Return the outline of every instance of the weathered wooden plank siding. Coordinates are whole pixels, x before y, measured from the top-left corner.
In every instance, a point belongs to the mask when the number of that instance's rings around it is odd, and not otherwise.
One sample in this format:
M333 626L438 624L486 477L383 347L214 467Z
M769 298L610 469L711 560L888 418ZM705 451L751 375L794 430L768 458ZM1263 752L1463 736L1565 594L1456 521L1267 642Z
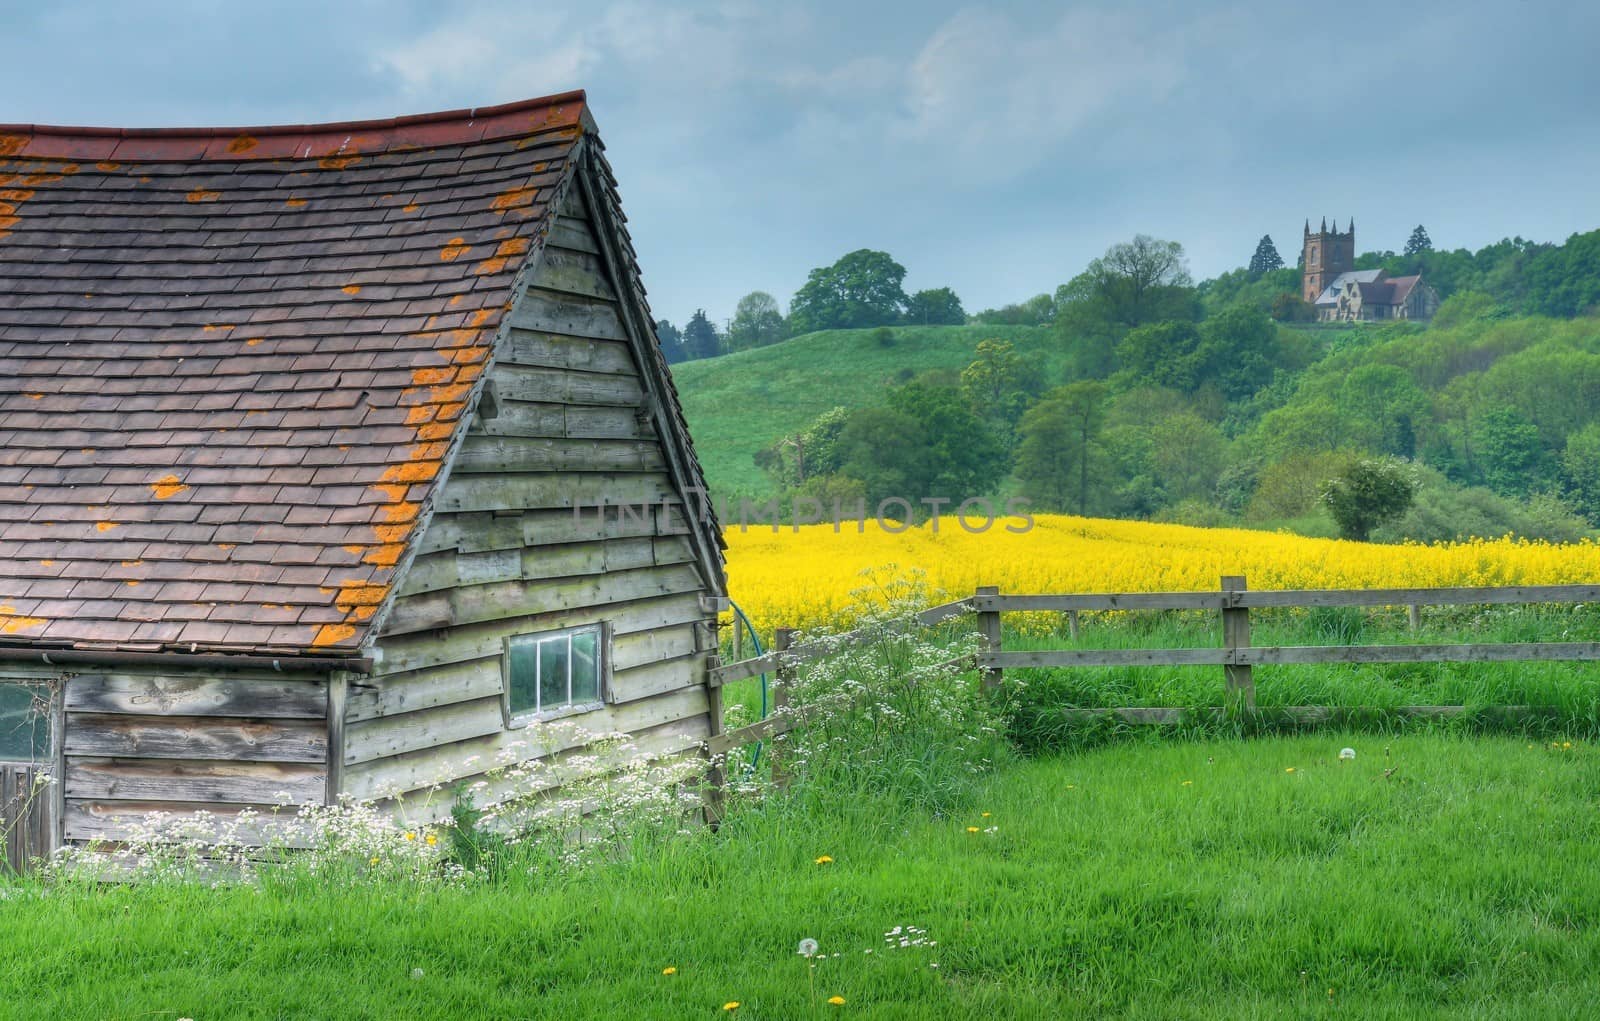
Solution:
M328 770L327 681L324 677L269 675L210 675L173 671L144 673L131 671L70 676L65 683L63 741L64 838L69 841L123 840L145 815L156 810L181 815L203 810L225 820L248 806L266 810L285 801L322 803L326 799Z
M388 797L479 774L507 754L528 757L562 753L572 746L550 736L571 728L507 728L503 709L502 653L506 637L605 621L611 629L611 702L563 721L599 733L619 730L652 736L651 753L678 754L710 733L704 676L714 619L701 602L710 589L697 566L681 495L674 485L621 309L581 201L574 192L550 236L540 267L513 311L489 378L489 393L436 501L435 511L383 627L379 675L355 679L349 690L342 750L344 791L362 798Z

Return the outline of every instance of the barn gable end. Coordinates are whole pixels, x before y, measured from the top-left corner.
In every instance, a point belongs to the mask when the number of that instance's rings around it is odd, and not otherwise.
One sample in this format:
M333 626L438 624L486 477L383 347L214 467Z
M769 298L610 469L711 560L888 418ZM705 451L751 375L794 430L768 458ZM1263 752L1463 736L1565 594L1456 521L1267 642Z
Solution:
M609 694L604 707L570 717L592 733L626 731L651 754L673 754L695 746L713 731L712 702L703 675L715 648L715 596L724 595L720 549L671 384L651 333L641 336L641 294L614 217L594 210L613 195L602 159L586 154L560 200L555 218L502 329L470 427L453 459L393 604L381 612L377 673L354 684L347 705L342 790L358 798L385 798L475 775L516 749L557 753L572 744L570 736L553 743L506 719L504 645L506 638L601 623L609 636ZM443 815L447 803L407 809Z

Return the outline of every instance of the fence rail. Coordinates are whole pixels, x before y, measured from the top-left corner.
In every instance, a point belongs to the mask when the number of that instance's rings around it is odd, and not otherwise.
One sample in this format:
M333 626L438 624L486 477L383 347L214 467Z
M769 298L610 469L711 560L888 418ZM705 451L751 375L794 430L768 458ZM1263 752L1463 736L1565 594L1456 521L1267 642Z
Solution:
M901 623L874 626L801 644L791 644L792 629L782 628L772 654L714 667L708 675L712 688L775 671L783 705L800 664L890 636L936 625L965 614L974 614L987 648L951 664L978 669L985 688L1001 687L1006 669L1047 667L1218 666L1223 667L1223 708L1130 707L1062 708L1066 715L1079 717L1112 716L1131 724L1168 724L1196 713L1256 712L1253 667L1261 665L1313 664L1478 663L1542 661L1600 661L1600 642L1555 642L1309 646L1252 646L1251 609L1406 606L1411 630L1420 628L1420 606L1469 606L1600 602L1600 585L1572 585L1251 591L1243 576L1228 575L1215 592L1048 594L1003 594L995 587L979 587L972 597L932 607ZM1079 611L1141 611L1209 610L1219 612L1223 626L1221 646L1153 649L1054 649L1005 652L1002 614L1051 612L1067 614L1072 641L1079 639ZM772 717L710 739L708 749L715 760L740 747L779 736L804 723L805 713L780 710ZM1270 711L1312 721L1360 710L1322 706L1273 707ZM1406 715L1445 717L1465 713L1464 706L1407 706L1388 710ZM1537 707L1503 706L1497 709L1510 713L1534 711ZM722 783L721 772L713 771L713 787Z

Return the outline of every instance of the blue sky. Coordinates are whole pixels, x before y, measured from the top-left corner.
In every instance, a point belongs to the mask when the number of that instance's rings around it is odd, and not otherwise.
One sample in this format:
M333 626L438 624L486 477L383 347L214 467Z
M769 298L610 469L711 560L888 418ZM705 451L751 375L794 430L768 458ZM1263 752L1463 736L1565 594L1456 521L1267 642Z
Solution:
M0 122L138 126L310 123L493 104L584 87L618 176L656 314L681 324L697 306L723 320L744 292L767 289L785 303L811 269L857 247L886 249L908 268L907 289L952 285L971 311L1054 289L1110 245L1142 232L1184 243L1197 279L1243 264L1264 232L1292 264L1305 218L1356 216L1359 248L1399 248L1419 221L1440 247L1479 247L1510 234L1550 241L1600 226L1599 4L1539 1L1304 4L1289 2L960 3L568 2L177 2L0 4L8 43L0 71Z

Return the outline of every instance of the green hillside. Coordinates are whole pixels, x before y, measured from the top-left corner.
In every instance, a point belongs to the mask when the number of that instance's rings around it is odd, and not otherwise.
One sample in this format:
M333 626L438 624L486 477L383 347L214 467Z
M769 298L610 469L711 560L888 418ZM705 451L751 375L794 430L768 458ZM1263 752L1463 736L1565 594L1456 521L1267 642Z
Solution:
M765 498L773 494L772 484L751 460L757 451L782 436L793 433L830 408L868 406L881 400L883 388L900 377L929 370L960 370L972 361L977 343L988 338L1008 339L1023 353L1046 362L1046 379L1060 379L1060 343L1048 327L988 326L892 327L893 345L883 346L874 338L877 330L838 330L806 334L775 345L673 366L673 372L697 451L712 489L719 494Z

